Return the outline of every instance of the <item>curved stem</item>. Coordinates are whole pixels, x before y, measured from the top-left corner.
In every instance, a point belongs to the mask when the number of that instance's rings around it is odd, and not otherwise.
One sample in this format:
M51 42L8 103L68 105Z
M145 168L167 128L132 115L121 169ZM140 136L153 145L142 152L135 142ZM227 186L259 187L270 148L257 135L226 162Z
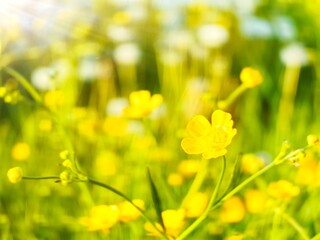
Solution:
M308 235L299 223L289 215L283 212L281 212L282 218L288 222L300 235L301 237L301 239L307 240L311 240L310 239Z
M42 103L42 99L38 92L34 89L30 83L19 73L13 69L9 67L5 67L4 70L6 72L17 80L26 90L36 102L41 103Z
M218 194L218 192L220 188L225 171L226 167L226 160L224 156L223 159L223 164L217 184L214 190L207 207L206 209L199 218L198 218L183 232L176 238L176 240L180 240L184 239L196 229L207 217L211 209L211 207L215 201Z

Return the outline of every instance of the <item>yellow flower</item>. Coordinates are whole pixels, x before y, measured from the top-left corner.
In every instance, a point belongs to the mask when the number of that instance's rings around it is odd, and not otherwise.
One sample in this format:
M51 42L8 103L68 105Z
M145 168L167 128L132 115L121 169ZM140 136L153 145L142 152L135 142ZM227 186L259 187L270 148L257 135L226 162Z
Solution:
M245 173L252 174L256 172L264 166L264 163L262 159L256 155L252 154L244 154L242 158L241 159L241 170Z
M257 70L250 67L247 67L243 68L240 74L240 79L243 85L247 87L248 88L252 88L259 85L263 82L263 78L260 72Z
M21 161L25 160L29 157L30 153L30 148L28 144L26 143L18 143L14 145L12 149L12 157L16 160Z
M311 134L307 136L307 142L309 146L316 146L320 144L320 141L318 136L314 134Z
M7 176L10 182L12 183L16 183L20 182L23 176L23 172L21 168L19 167L16 167L9 169L7 173Z
M230 223L234 223L239 222L244 218L246 211L245 213L245 208L243 203L240 197L236 196L234 196L230 198L223 203L223 208L221 214L220 212L220 217L223 222Z
M178 236L181 230L184 225L185 211L182 209L176 210L170 209L162 212L162 216L166 232L166 233L169 237L174 238ZM144 226L145 229L148 233L148 235L153 236L161 236L160 234L150 222L146 222ZM156 224L157 229L163 232L163 229L160 224Z
M119 216L120 212L118 207L114 205L97 205L99 206L94 206L90 211L89 216L80 218L80 223L85 226L86 226L89 231L97 231L108 232L111 227L116 224L119 220Z
M177 173L172 173L168 176L168 180L167 180L170 185L173 186L181 186L183 182L184 179L183 178L181 174Z
M150 113L161 105L163 101L163 97L159 94L155 94L151 96L150 92L146 90L139 90L141 91L136 91L131 93L129 97L130 103L130 105L124 109L124 113L126 117L138 119L141 118L148 116Z
M184 176L185 177L191 177L195 175L198 171L200 164L198 160L185 160L181 162L178 167L178 172Z
M119 204L118 205L119 211L120 209L119 221L123 222L127 222L135 220L140 217L141 214L130 202L126 201ZM138 199L134 199L133 202L136 205L141 209L144 209L144 204L143 200Z
M116 116L110 116L106 118L103 123L103 131L112 136L118 137L122 137L126 135L128 132L129 123L128 120L122 117Z
M300 184L306 185L314 187L319 187L320 185L320 163L312 157L307 156L307 157L300 162L300 165L297 172L297 182Z
M261 212L265 209L267 200L267 198L266 194L256 189L249 189L245 194L245 199L246 209L251 213L257 213Z
M268 186L267 191L269 195L277 199L282 200L289 200L293 197L297 196L300 192L300 188L297 186L295 186L290 182L286 180L280 180L276 182L271 182Z
M231 114L228 113L221 110L217 110L213 112L211 119L211 126L209 122L204 116L200 115L193 117L187 126L187 131L190 136L183 139L181 145L184 151L189 154L202 154L204 159L216 158L225 155L227 152L226 147L230 144L232 139L236 133L236 129L232 128L233 122L231 119Z
M191 218L199 217L204 211L206 209L209 199L207 195L207 194L200 192L196 192L186 199L186 201L184 207L186 211L186 217Z

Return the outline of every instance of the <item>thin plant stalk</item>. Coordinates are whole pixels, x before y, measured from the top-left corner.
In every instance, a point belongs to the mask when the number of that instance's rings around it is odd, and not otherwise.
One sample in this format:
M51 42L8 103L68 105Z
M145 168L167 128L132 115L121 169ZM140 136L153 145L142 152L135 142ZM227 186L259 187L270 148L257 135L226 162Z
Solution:
M226 166L226 160L224 156L223 159L223 164L217 184L209 201L208 205L206 209L199 218L194 221L189 227L176 238L176 240L180 240L184 239L194 231L207 217L210 211L211 207L214 203L217 197L225 172Z

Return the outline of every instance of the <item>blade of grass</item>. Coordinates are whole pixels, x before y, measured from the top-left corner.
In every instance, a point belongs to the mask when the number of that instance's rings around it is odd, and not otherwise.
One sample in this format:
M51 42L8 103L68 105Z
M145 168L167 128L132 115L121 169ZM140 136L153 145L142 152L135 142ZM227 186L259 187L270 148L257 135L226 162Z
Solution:
M151 175L150 170L151 169L147 168L147 174L149 182L152 198L156 213L159 221L165 233L165 227L164 222L162 216L162 203L160 198L155 184L153 180Z

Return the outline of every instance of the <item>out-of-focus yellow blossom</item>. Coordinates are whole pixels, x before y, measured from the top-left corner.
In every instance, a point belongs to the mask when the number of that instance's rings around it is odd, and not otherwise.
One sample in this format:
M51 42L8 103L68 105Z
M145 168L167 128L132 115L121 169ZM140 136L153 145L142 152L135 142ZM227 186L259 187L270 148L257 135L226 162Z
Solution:
M115 116L109 116L104 120L103 127L104 132L112 136L118 137L125 136L128 132L128 128L129 124L126 118Z
M243 240L244 238L244 236L242 235L233 235L231 236L225 237L224 240Z
M80 218L80 223L85 226L86 226L89 231L97 231L108 232L110 228L116 224L119 220L120 212L118 207L114 205L97 205L99 206L94 206L90 211L89 216L84 217Z
M132 20L130 15L127 12L123 11L119 11L115 13L112 17L112 19L115 24L124 25L128 24Z
M62 91L58 90L51 90L53 91L48 91L44 96L44 104L49 107L57 107L62 106L62 105L64 102L64 95Z
M263 78L260 72L257 70L250 67L247 67L243 68L240 74L240 79L243 85L247 87L248 88L253 88L259 85L263 82Z
M19 167L16 167L9 169L7 173L7 176L10 182L12 183L16 183L20 182L23 176L23 172L21 168Z
M259 213L263 211L265 209L267 201L267 197L266 194L256 189L249 189L245 194L245 203L247 211L251 213Z
M105 177L115 175L117 171L117 162L121 161L120 160L118 156L114 152L110 151L105 151L98 154L95 160L95 166L94 164L95 170L95 172L101 176L101 177Z
M230 198L223 203L222 211L220 214L220 220L226 223L235 223L239 222L244 218L246 211L245 212L245 207L241 198L237 196L234 196Z
M23 161L27 159L30 155L30 148L28 144L26 143L17 143L13 146L12 151L12 155L13 159L20 161Z
M178 168L178 172L181 174L185 177L191 177L195 175L198 171L200 164L201 163L197 160L184 160L179 164Z
M118 203L118 207L120 211L119 217L119 221L124 222L128 222L133 221L140 217L141 214L130 202L126 201L119 204ZM144 209L144 201L140 199L135 199L134 198L133 203L141 209Z
M311 134L307 136L307 142L309 146L318 146L320 145L320 141L318 136L314 134Z
M39 129L42 131L47 132L51 131L52 127L52 125L53 125L51 120L49 119L41 119L39 122Z
M89 117L84 119L79 122L77 127L79 134L90 138L94 138L95 136L96 131L98 123L97 124L97 119L94 117Z
M297 196L300 192L300 188L299 187L294 185L290 182L286 180L280 180L276 182L271 182L268 186L267 191L269 195L277 199L282 200L289 200L293 197Z
M130 104L128 107L124 108L124 113L126 117L138 119L141 118L148 116L150 113L161 105L163 101L163 97L159 94L155 94L151 96L150 92L146 90L139 90L141 91L136 91L131 93L129 97Z
M170 209L162 212L162 216L166 232L166 233L169 237L173 239L178 236L184 225L185 213L186 212L182 209L176 210ZM144 226L145 229L148 233L148 235L153 236L161 236L161 235L150 222L146 222ZM156 228L163 232L163 229L160 224L156 223Z
M232 139L236 133L236 129L232 128L233 122L231 119L231 114L221 110L217 110L213 112L211 119L211 126L207 119L204 116L200 115L193 117L187 126L187 131L190 136L183 139L181 145L184 151L189 154L201 154L204 159L216 158L225 155L227 152L226 147L230 144Z
M320 185L320 164L316 160L311 157L308 157L307 155L307 157L302 160L301 159L300 165L297 172L297 183L314 187L319 187Z
M241 159L241 170L245 173L252 174L256 172L264 166L264 163L262 159L258 156L254 154L244 154Z
M189 218L194 218L198 217L203 213L206 208L208 204L209 199L207 195L207 194L200 192L196 192L187 198L184 205L184 208L186 212L186 217Z
M181 186L183 182L183 177L178 173L171 173L168 177L168 183L173 186Z

